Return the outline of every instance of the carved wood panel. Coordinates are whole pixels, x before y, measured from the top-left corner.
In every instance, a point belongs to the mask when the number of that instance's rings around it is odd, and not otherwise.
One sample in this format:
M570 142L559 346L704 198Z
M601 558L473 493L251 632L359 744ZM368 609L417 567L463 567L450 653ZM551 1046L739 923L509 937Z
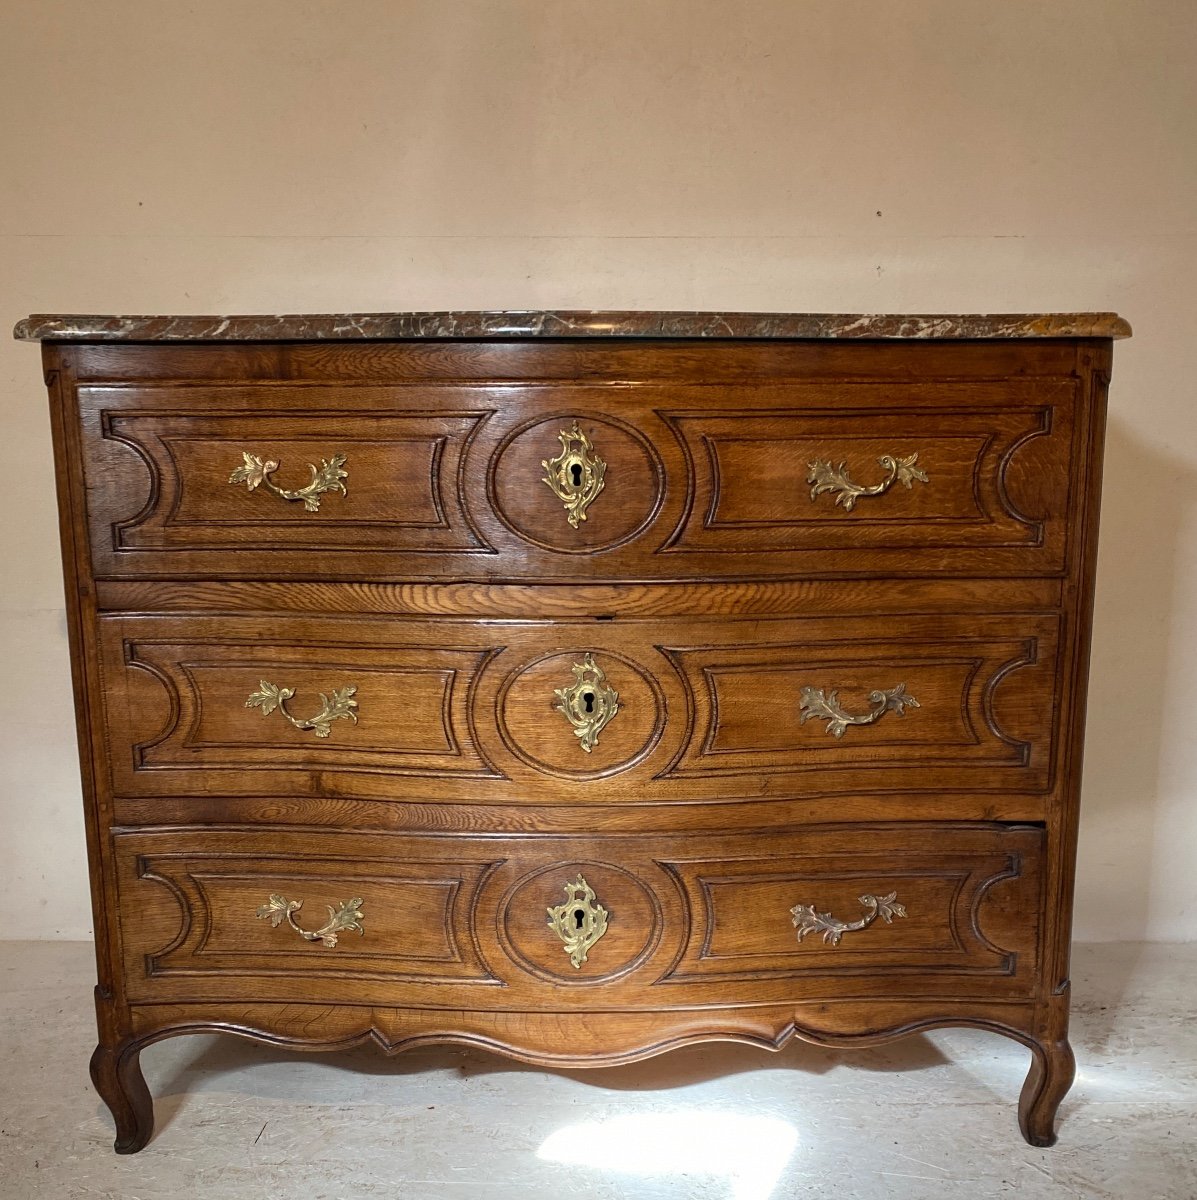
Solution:
M665 416L685 446L694 476L694 495L684 521L667 546L670 553L704 552L741 556L754 552L821 551L819 558L862 566L878 553L893 561L903 552L916 556L911 562L933 561L936 549L951 554L984 547L995 553L1021 550L1029 569L1050 570L1063 563L1064 525L1070 486L1067 467L1071 436L1068 385L1056 390L1056 404L988 408L974 402L965 407L931 406L917 390L861 384L845 390L843 407L834 410L820 394L806 410L670 413ZM890 460L909 464L904 471L884 465ZM883 489L874 494L857 495L857 488Z
M225 569L240 562L242 574L273 573L280 563L309 563L309 574L323 573L339 553L360 552L413 555L490 553L464 513L459 480L464 450L488 415L486 411L398 411L384 404L385 391L364 389L356 411L337 412L334 397L279 388L265 413L243 389L227 389L184 400L177 389L85 389L80 398L85 415L85 467L91 499L92 537L98 570L155 565L162 574L208 562L218 574L217 556L225 554ZM323 464L336 457L343 475L338 489L314 493L315 512L302 500L281 498L255 479L253 489L233 480L247 453L276 466L266 478L284 491L301 491Z
M279 997L292 994L317 972L333 980L384 979L395 982L496 983L477 951L473 922L478 889L498 861L469 855L423 861L370 854L360 839L264 835L166 836L131 833L118 836L119 884L126 915L125 957L133 996L153 996L166 985L188 987L188 982L251 975L279 989ZM276 924L259 914L272 895L303 904L292 914L298 925L314 932L328 922L330 914L351 899L360 899L360 928L339 932L334 946L304 939L286 920Z
M694 734L668 773L675 778L732 777L750 772L783 777L801 773L819 790L923 789L944 787L1045 789L1050 786L1054 735L1054 674L1059 632L1055 616L981 616L970 618L943 615L934 617L811 619L775 623L766 635L737 643L730 627L718 644L661 647L684 679L693 710ZM900 690L899 702L884 711L880 695Z
M298 620L286 628L269 619L112 617L103 619L104 670L110 682L106 695L114 787L131 794L220 790L281 794L312 789L323 769L394 776L487 777L498 773L479 752L473 730L473 693L479 674L493 648L476 636L463 645L426 638L413 644L400 635L380 638L381 627L350 619ZM339 714L325 722L312 721L341 698ZM270 696L271 687L291 694Z
M996 838L992 831L962 826L938 830L934 846L900 831L889 833L883 846L880 832L858 831L854 845L835 844L820 831L779 845L767 856L739 860L689 858L661 863L675 873L696 916L686 948L668 978L671 983L701 979L737 982L823 972L874 977L912 973L1018 977L1027 989L1034 973L1043 832L1037 829L1011 830ZM898 911L876 915L878 901L887 898Z

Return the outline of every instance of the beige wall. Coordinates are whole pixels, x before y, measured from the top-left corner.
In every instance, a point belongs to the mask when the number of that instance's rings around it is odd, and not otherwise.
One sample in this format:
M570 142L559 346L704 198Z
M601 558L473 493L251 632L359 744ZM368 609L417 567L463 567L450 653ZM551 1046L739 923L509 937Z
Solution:
M651 307L866 311L1121 310L1138 333L1117 349L1112 398L1077 919L1080 938L1195 938L1197 930L1197 379L1192 363L1197 303L1197 17L1191 0L876 0L634 0L506 2L502 0L213 0L187 5L160 0L4 0L0 5L0 317L6 325L30 311L133 312L357 311L452 307ZM0 341L0 403L6 440L0 563L0 937L81 937L90 930L44 394L35 347Z

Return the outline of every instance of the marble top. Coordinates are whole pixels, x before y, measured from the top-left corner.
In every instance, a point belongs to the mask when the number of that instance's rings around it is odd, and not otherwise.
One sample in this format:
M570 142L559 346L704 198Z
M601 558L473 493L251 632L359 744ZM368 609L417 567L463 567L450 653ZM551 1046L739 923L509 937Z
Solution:
M997 315L920 315L662 311L539 311L529 310L300 315L172 316L33 315L15 325L14 335L18 340L91 342L280 341L543 338L842 339L914 339L1129 338L1130 325L1114 313L1001 314Z

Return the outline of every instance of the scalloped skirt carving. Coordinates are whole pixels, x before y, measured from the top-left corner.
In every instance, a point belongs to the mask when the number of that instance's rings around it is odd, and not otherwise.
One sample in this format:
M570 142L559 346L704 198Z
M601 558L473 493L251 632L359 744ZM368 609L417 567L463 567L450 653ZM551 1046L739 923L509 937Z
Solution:
M117 1152L132 1153L144 1146L152 1131L152 1106L137 1064L137 1052L153 1043L179 1034L225 1033L300 1051L324 1052L370 1043L389 1056L417 1046L463 1044L545 1068L607 1067L640 1061L683 1046L714 1040L734 1041L777 1052L793 1039L823 1046L866 1048L942 1027L973 1027L1000 1034L1032 1048L1035 1057L1018 1115L1023 1134L1032 1145L1052 1145L1051 1122L1071 1079L1071 1054L1065 1041L1046 1051L1033 1037L1034 1005L979 1004L947 1016L935 1003L873 1001L869 1003L796 1008L792 1005L696 1010L593 1013L582 1023L561 1012L488 1012L260 1004L221 1004L133 1007L133 1036L116 1054L98 1048L92 1075L118 1122ZM561 1051L560 1030L564 1020L571 1022L571 1050Z

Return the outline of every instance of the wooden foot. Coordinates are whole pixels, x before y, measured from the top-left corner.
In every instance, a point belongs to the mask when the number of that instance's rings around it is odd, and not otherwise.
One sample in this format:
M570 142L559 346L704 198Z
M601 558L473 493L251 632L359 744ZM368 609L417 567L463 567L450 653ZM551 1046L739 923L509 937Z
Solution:
M1055 1120L1058 1107L1072 1084L1075 1073L1075 1059L1070 1045L1066 1038L1053 1041L1035 1043L1032 1047L1033 1059L1019 1100L1019 1126L1025 1140L1035 1147L1050 1147L1056 1143Z
M90 1059L90 1073L95 1088L112 1113L116 1127L115 1151L119 1154L132 1154L142 1149L151 1137L154 1123L152 1099L139 1065L139 1048L126 1043L113 1048L100 1043Z

